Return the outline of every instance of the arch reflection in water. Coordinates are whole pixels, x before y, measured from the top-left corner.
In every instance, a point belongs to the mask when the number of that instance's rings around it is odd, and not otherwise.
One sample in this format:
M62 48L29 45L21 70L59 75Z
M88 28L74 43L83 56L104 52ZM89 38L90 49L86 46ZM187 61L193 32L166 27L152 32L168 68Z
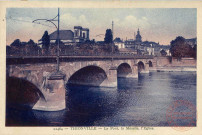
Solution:
M66 110L58 111L48 112L50 111L40 111L34 110L32 111L34 116L37 121L37 123L40 122L40 125L47 126L63 126L65 122L65 118L67 115L67 108Z
M72 85L68 84L67 87L67 108L69 108L69 110L68 115L71 117L66 117L66 121L65 119L67 125L80 126L87 126L94 125L94 121L108 117L109 117L114 114L117 110L117 92L116 88L96 87L85 86L79 85Z

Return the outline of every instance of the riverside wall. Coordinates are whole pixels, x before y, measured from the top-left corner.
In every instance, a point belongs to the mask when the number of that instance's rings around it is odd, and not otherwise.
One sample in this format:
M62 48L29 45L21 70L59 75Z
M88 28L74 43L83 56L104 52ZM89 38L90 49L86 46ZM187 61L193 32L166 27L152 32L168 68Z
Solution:
M198 70L196 68L197 64L197 60L193 58L182 58L181 60L175 59L177 58L167 57L155 57L153 60L154 65L153 68L150 68L150 71L165 71L169 72L178 71L194 71Z
M197 62L196 59L192 58L183 58L180 60L176 59L178 58L166 57L155 57L154 60L154 62L157 63L153 66L160 67L196 67Z

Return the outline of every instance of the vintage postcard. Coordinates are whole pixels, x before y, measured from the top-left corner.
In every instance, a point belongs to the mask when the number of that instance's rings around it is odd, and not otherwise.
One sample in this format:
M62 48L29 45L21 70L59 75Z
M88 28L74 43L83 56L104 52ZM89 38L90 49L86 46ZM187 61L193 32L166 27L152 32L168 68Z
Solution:
M163 2L101 1L66 1L34 2L23 1L19 2L0 2L1 32L0 40L1 50L1 105L0 134L4 135L19 134L76 135L107 134L174 134L202 134L201 125L201 83L201 59L202 19L202 2L183 2L179 1Z

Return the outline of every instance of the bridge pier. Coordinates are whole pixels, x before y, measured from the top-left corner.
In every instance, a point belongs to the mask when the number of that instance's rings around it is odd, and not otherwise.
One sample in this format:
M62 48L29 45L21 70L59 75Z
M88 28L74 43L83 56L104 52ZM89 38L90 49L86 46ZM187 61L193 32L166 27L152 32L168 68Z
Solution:
M132 72L133 73L129 74L130 75L126 77L129 78L138 78L138 65L134 64L134 66L132 68Z
M36 110L47 111L57 111L62 110L66 108L66 102L65 98L66 92L64 81L64 75L60 73L58 74L57 72L55 75L55 73L49 76L50 75L48 75L44 77L43 85L41 89L41 90L44 95L45 99L44 99L41 97L38 101L33 107L32 109Z
M137 67L141 69L138 69L138 72L141 73L149 73L149 62L145 62L143 68L139 67Z
M141 73L149 73L149 62L146 62L145 65L144 70L141 71Z
M117 69L114 67L110 67L107 73L107 79L106 79L99 85L102 87L117 87Z
M138 78L138 67L136 66L135 65L132 69L131 67L132 71L132 72L128 74L129 73L125 74L118 74L118 77L125 78Z

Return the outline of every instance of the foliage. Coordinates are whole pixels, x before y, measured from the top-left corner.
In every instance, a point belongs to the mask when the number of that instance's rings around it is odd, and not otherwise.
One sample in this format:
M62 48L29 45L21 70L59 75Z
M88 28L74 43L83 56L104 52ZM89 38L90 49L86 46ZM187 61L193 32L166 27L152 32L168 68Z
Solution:
M27 44L30 45L36 45L36 43L31 39L30 39Z
M39 49L39 48L35 42L31 39L26 43L26 44L23 50L27 55L37 54Z
M20 40L19 39L15 39L17 40L14 40L13 44L12 42L10 46L13 47L11 46L20 47L22 45Z
M19 39L15 39L13 43L10 44L10 46L11 48L6 51L7 53L12 54L18 55L19 54L22 52L22 48L24 47Z
M184 38L180 36L179 35L176 39L171 41L171 46L170 51L172 56L175 57L179 58L179 59L183 57L192 57L193 55L193 48L189 45L186 43L185 38Z
M42 37L42 48L48 49L50 44L50 38L47 31L45 31Z
M196 60L197 54L197 45L194 45L193 49L194 53L193 56Z
M105 35L104 42L107 44L109 44L113 42L112 39L113 41L112 37L113 39L112 34L112 33L111 29L107 29Z
M7 45L6 48L6 54L10 54L11 50L11 47Z
M95 40L94 39L92 40L87 40L83 43L86 44L95 44Z
M18 39L17 39L12 43L11 44L11 45L6 47L6 51L7 55L31 55L36 54L34 55L38 54L38 53L40 49L40 47L31 39L27 42L22 42Z

